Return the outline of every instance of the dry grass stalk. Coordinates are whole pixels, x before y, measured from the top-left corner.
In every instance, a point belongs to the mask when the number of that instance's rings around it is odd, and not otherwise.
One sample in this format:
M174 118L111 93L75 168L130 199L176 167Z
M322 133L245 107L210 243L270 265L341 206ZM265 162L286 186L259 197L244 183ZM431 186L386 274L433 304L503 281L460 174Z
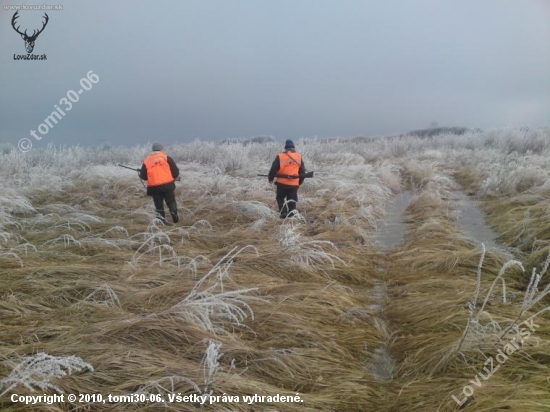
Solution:
M58 379L67 375L71 375L74 371L79 372L86 369L94 372L94 368L80 358L75 356L64 357L58 356L52 356L41 352L31 356L27 356L17 365L12 370L9 376L0 380L1 387L6 388L0 393L0 397L8 393L18 386L21 385L33 392L39 389L43 391L48 390L53 390L59 393L64 392L50 380L54 379Z

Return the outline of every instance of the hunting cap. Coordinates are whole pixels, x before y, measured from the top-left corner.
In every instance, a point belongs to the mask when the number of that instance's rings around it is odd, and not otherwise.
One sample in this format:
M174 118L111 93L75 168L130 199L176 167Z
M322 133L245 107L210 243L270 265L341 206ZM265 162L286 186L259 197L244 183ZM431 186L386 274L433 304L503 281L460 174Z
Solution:
M292 140L291 139L287 139L285 142L285 146L284 149L294 149L295 147L295 146Z
M153 142L152 149L154 151L162 151L164 147L163 146L161 143L157 142L155 142L154 144Z

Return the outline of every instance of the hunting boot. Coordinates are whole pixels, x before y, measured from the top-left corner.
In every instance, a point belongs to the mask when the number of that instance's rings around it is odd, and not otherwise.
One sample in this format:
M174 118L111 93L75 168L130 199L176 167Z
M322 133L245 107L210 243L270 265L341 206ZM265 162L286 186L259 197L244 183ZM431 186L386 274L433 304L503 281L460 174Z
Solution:
M286 218L288 211L287 204L286 206L284 198L282 199L278 198L275 200L277 200L280 216L281 220L282 219Z
M175 204L175 201L174 203L169 205L170 214L172 219L173 223L177 223L179 220L179 219L176 202Z
M174 191L170 191L165 194L165 200L169 210L173 223L177 223L179 220L177 207L177 203L175 198Z
M177 223L179 220L179 219L178 215L177 210L172 210L171 208L170 212L172 219L173 223Z
M160 220L162 224L167 226L171 226L172 224L165 220L165 214L164 210L156 210L156 218Z

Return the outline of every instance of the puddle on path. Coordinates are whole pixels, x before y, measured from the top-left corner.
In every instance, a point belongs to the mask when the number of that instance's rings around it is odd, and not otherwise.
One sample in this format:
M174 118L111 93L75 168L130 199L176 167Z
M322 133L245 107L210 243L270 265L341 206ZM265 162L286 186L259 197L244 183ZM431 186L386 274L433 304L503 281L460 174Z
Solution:
M388 350L388 343L391 335L386 321L383 316L385 305L387 298L387 288L383 281L379 281L373 288L370 294L372 298L371 303L368 308L378 313L375 319L375 325L384 337L385 342L374 350L370 361L367 366L376 381L385 381L393 379L393 370L395 366L395 361ZM404 235L406 227L404 220L405 211L411 201L412 195L412 191L405 191L395 196L389 207L387 212L374 236L374 242L382 251L388 251L397 247L404 239Z
M477 202L467 196L461 191L454 191L452 199L460 203L460 210L457 221L457 225L463 233L478 243L483 243L487 249L502 249L504 248L495 241L499 235L490 228L486 223L484 214L480 209Z
M375 349L367 366L372 373L376 381L384 381L393 379L393 370L395 366L395 361L388 350L389 332L383 314L387 297L387 290L384 282L378 282L371 290L372 299L368 308L376 313L375 325L386 338L386 342ZM487 249L497 249L505 253L502 246L495 242L498 236L485 222L485 215L480 209L477 202L467 196L461 191L454 191L452 200L459 203L459 215L456 223L459 229L468 237L479 243L484 243ZM412 191L406 191L397 195L394 199L374 236L375 244L385 251L396 248L403 240L406 227L404 220L405 211L411 201Z
M373 374L376 381L382 381L389 380L393 378L393 369L395 365L395 360L391 356L384 345L374 350L372 358L372 362L371 369Z
M404 220L404 213L409 204L412 197L412 191L405 191L395 196L391 205L387 213L384 217L380 226L375 233L375 243L385 250L393 249L403 241L406 226Z
M376 281L376 283L369 293L371 297L371 304L367 307L377 313L373 319L374 325L384 337L385 342L380 346L375 349L366 368L373 374L375 381L384 381L393 379L393 370L395 365L395 361L388 350L388 344L391 334L387 323L382 314L387 298L387 286L381 281Z

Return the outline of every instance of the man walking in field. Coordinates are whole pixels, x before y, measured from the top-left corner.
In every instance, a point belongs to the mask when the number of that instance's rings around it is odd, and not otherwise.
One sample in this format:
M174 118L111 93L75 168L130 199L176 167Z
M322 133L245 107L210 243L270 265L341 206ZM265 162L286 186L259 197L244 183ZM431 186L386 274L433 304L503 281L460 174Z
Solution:
M140 173L140 179L147 181L147 195L152 196L155 205L156 217L165 225L172 225L165 220L164 201L167 205L173 222L177 223L179 219L178 217L177 206L174 193L175 189L175 181L179 176L179 169L172 158L163 152L163 146L159 143L154 143L152 147L152 152L144 161Z
M289 139L285 143L284 152L279 154L273 162L270 170L268 174L268 179L269 183L273 183L275 177L277 177L276 186L277 184L276 198L280 215L283 219L296 213L296 205L298 201L298 188L303 183L305 171L305 166L301 155L295 151L295 147L293 141Z

